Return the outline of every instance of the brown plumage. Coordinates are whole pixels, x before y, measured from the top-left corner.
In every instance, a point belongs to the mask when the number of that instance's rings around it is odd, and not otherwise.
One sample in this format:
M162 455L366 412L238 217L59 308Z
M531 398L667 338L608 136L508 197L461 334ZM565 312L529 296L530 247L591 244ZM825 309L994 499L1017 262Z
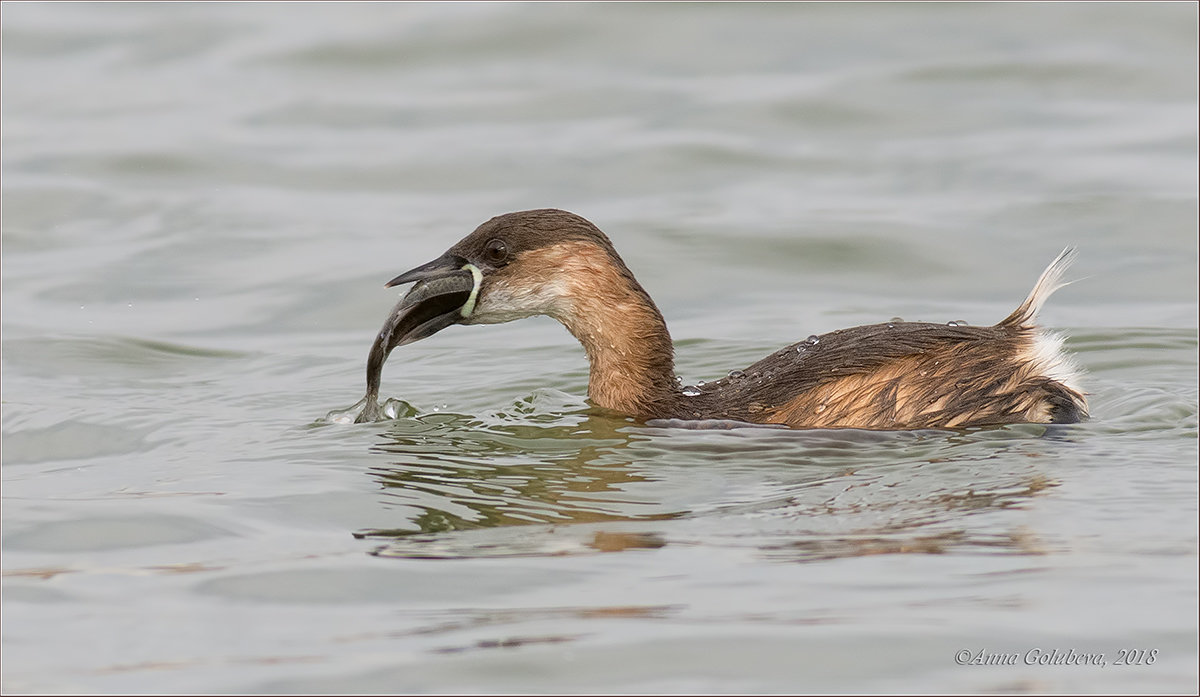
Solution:
M1048 267L1022 306L998 324L989 327L909 322L894 322L843 329L788 346L726 378L697 387L681 387L675 379L672 342L661 314L602 232L580 216L553 208L505 214L487 221L440 258L394 279L389 285L417 281L409 296L397 306L371 352L375 367L368 366L368 384L378 386L378 371L392 347L427 336L452 323L473 324L496 323L544 313L560 321L582 343L590 364L589 396L594 404L642 419L726 420L809 428L847 427L873 429L951 428L1024 422L1057 423L1077 421L1087 416L1086 398L1075 382L1078 371L1060 349L1062 339L1035 326L1036 312L1055 289L1074 252L1068 248Z

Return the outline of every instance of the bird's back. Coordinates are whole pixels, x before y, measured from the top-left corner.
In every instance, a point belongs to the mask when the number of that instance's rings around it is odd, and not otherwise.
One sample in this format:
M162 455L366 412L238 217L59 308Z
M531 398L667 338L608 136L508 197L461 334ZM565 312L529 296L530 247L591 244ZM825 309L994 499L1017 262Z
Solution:
M995 326L970 326L956 322L945 324L905 322L874 324L839 330L788 346L741 371L697 389L686 390L672 410L677 418L727 419L808 428L839 427L877 429L953 428L1008 423L1065 423L1079 421L1088 414L1084 393L1074 384L1078 370L1061 349L1062 338L1035 326L1037 312L1052 292L1061 286L1059 279L1074 255L1068 248L1046 269L1025 301L1010 315Z

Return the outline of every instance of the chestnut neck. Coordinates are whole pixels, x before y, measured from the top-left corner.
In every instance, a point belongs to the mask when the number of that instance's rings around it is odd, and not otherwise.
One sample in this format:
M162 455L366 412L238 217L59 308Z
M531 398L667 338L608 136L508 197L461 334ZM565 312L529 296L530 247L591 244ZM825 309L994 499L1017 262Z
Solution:
M587 251L577 250L570 263L568 302L554 315L582 344L590 363L589 398L598 406L643 418L659 417L680 394L675 381L672 342L664 319L652 300L620 259L594 247Z

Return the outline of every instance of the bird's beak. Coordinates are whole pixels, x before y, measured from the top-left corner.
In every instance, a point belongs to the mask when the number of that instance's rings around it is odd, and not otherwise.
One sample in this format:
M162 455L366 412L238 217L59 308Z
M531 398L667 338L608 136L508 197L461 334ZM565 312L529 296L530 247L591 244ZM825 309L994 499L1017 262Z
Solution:
M387 283L386 288L415 281L414 286L393 309L381 333L381 340L386 342L387 350L418 341L468 317L473 310L482 278L480 271L461 257L448 254L398 276ZM389 335L385 340L383 334Z

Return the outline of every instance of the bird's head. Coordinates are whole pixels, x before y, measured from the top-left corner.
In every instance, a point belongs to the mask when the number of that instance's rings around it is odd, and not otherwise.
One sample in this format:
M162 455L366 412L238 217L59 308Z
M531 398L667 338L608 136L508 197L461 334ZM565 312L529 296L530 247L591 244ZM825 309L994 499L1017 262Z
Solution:
M388 348L418 341L454 324L484 324L505 322L537 315L548 315L570 325L579 298L601 296L614 282L613 273L633 279L607 237L589 221L572 213L555 209L541 209L504 214L488 220L438 258L395 277L386 286L416 283L395 310L388 323L396 329Z

